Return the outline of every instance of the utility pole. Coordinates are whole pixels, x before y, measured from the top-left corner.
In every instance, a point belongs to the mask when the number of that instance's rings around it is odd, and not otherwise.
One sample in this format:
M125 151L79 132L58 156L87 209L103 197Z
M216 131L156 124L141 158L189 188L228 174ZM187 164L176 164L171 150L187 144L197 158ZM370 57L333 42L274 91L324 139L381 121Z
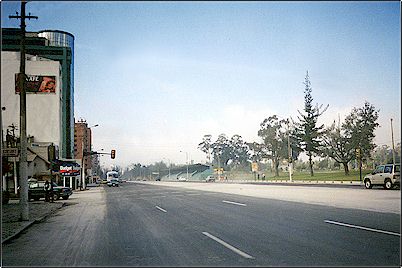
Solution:
M187 178L186 176L187 180L188 180L188 152L179 151L186 154L186 165L187 175L186 173Z
M289 119L287 119L287 122L286 120L288 131L287 130L288 138L287 136L288 140L288 153L289 169L289 178L291 183L292 181L292 153L290 143L290 134L289 123Z
M169 171L168 177L170 181L170 177L171 173L170 174L171 165L170 158L169 160L169 167L168 171L169 169L168 173Z
M188 160L188 154L186 151L186 161L187 167L186 165L187 175L187 181L189 179L188 176L189 175L188 170L188 163L189 165Z
M393 161L394 166L396 162L395 153L394 140L393 131L393 127L392 123L393 119L392 118L390 119L391 123L391 128L392 144L393 160Z
M20 17L16 11L16 16L9 16L9 18L15 18L21 20L21 40L20 63L20 72L18 75L18 84L20 92L20 155L19 159L20 179L20 184L21 188L20 195L20 216L22 221L29 221L28 190L28 180L27 171L28 167L27 158L27 142L26 119L26 92L25 83L26 79L25 68L25 30L26 28L25 19L38 19L38 17L30 15L26 16L25 8L27 1L21 1L21 13Z
M85 178L86 174L85 169L85 160L86 150L84 148L84 137L83 135L82 142L82 171L81 178L82 176L81 183L81 188L82 186L83 190L86 190L86 185Z

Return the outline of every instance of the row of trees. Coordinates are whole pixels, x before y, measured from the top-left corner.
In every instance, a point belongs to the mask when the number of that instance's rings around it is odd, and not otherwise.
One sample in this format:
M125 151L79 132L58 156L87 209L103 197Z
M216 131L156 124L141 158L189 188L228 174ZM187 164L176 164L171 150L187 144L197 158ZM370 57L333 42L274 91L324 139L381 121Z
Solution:
M275 172L275 176L279 176L279 163L285 159L291 161L297 158L302 151L308 156L309 162L310 175L314 177L313 164L313 157L330 157L338 163L342 164L346 175L349 174L348 163L356 158L356 149L360 148L361 160L365 161L370 158L375 146L373 141L375 136L374 131L380 125L377 123L379 110L376 110L374 106L366 101L362 107L354 107L342 124L338 121L326 128L324 124L318 125L318 118L328 109L329 105L313 105L311 82L307 71L304 83L305 87L304 107L303 111L298 111L297 121L290 118L281 120L277 115L273 115L263 120L258 131L261 142L245 142L240 135L233 135L230 139L224 134L219 135L216 141L212 143L212 136L208 134L204 136L198 148L207 154L208 162L227 168L231 168L239 166L248 166L250 161L260 161L265 158L272 161ZM211 153L214 158L211 162Z

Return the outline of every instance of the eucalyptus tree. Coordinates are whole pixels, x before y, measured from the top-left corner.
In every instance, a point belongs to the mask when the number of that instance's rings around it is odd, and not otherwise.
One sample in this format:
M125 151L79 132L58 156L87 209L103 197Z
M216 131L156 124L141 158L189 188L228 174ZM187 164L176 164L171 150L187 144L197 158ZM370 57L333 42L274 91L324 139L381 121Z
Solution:
M230 152L230 158L232 161L231 165L236 166L240 166L244 167L248 165L248 161L250 157L249 152L250 149L246 142L244 141L240 135L236 134L235 133L230 140L230 145L231 149Z
M287 137L288 133L285 127L287 121L282 119L280 121L277 116L273 115L264 120L260 125L261 128L258 132L258 136L262 138L263 143L255 148L260 148L260 154L264 155L268 158L272 160L275 172L275 176L279 176L279 165L281 160L288 158L288 139Z
M209 134L205 135L204 136L201 143L198 144L198 150L199 148L202 152L206 153L207 157L207 162L210 163L211 163L211 146L212 140L211 142L212 136Z
M216 141L211 144L212 152L214 158L214 162L220 167L227 169L229 160L230 160L232 155L232 151L230 141L226 135L226 134L221 133L218 137Z
M359 148L361 152L361 157L363 161L369 158L372 152L376 146L374 142L374 138L375 136L374 131L379 125L377 122L379 115L379 110L375 109L374 105L370 104L369 102L365 101L363 107L357 108L353 108L350 114L345 118L345 122L342 126L345 130L345 134L354 148Z
M324 125L317 126L317 121L320 116L326 111L329 106L328 104L324 109L322 104L313 106L312 90L309 76L307 71L304 84L305 86L304 94L305 92L304 103L304 114L298 110L299 115L297 117L299 121L294 123L295 129L295 133L297 140L300 145L301 149L306 153L309 158L309 162L310 172L311 176L314 176L313 168L313 164L312 157L320 154L320 150L321 137L324 131Z
M340 127L340 125L336 126L335 121L331 126L327 128L323 136L322 145L322 150L323 154L333 159L338 163L343 165L344 169L345 175L349 175L348 163L355 158L355 150L350 138L345 135L345 129Z

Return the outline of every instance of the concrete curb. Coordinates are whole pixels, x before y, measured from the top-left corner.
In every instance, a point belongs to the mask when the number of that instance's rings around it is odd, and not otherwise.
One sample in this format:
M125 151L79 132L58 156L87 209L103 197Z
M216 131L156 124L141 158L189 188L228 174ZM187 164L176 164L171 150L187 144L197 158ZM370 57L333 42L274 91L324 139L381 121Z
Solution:
M363 182L357 181L338 181L330 180L326 181L308 180L294 180L291 182L288 180L267 180L263 181L247 180L229 180L227 181L220 181L223 182L230 182L234 183L238 182L267 184L304 184L308 185L317 184L324 184L329 185L333 184L350 185L364 185Z
M17 230L17 232L5 238L1 243L3 244L15 238L21 234L22 232L23 231L27 229L35 223L38 223L42 221L53 213L54 212L50 212L45 215L32 221L28 221L24 226ZM61 206L58 208L56 209L60 209L64 207L68 203L63 202Z

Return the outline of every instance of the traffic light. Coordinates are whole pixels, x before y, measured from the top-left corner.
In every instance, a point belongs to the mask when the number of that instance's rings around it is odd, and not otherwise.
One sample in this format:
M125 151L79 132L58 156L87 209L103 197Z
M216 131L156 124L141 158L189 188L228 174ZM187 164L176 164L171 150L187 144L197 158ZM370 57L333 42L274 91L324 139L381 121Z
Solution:
M115 150L111 150L111 159L114 159L115 157Z
M356 148L356 158L359 159L360 159L361 155L360 148Z

